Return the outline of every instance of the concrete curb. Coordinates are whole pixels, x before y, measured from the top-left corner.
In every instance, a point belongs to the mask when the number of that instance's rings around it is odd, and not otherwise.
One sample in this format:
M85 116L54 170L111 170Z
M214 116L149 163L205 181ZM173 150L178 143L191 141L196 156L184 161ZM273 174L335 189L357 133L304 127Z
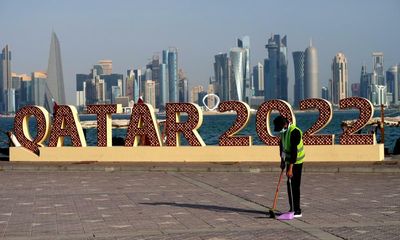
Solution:
M0 164L0 171L48 172L67 171L75 171L116 172L116 171L131 172L246 172L250 173L279 172L280 170L276 163L133 163L129 164L125 163L105 163L91 162L73 163L69 162L61 163L53 163L49 162L43 163L21 162L8 162L2 161ZM400 173L400 161L394 160L379 162L371 162L351 163L347 162L325 163L317 163L313 162L305 164L303 171L309 173Z

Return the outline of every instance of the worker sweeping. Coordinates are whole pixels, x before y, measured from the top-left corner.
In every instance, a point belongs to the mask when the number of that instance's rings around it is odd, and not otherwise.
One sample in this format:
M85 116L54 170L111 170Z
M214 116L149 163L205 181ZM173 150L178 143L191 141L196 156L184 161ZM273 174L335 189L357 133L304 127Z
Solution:
M300 193L301 179L303 163L305 156L304 147L303 149L302 131L298 127L291 123L283 116L279 115L273 120L274 126L274 131L280 133L281 139L280 143L281 165L282 171L286 166L286 174L288 178L287 184L288 190L289 201L290 209L289 213L294 213L294 217L302 217L302 212L300 206Z

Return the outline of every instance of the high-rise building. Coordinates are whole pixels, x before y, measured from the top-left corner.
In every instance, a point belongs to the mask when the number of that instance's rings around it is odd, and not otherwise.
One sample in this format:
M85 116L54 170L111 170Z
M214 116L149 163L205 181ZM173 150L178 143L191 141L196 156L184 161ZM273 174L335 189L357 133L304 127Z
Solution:
M44 72L37 71L32 73L32 104L40 106L46 107L46 105L48 100L46 95L48 91L47 84L47 74ZM47 106L48 107L52 108L52 106Z
M198 96L199 92L200 92L204 91L203 86L199 85L200 86L196 86L192 88L191 93L190 102L193 103L198 103Z
M329 91L327 87L322 87L321 90L321 97L324 99L329 101Z
M31 76L26 74L22 74L12 73L12 85L11 89L14 89L15 94L11 91L9 95L6 97L10 98L11 96L11 99L7 102L12 104L14 103L12 98L14 95L15 100L15 104L11 109L16 110L25 105L28 104L25 100L23 102L22 98L22 94L25 94L26 89L22 88L27 86L24 85L23 87L23 83L26 81L31 81Z
M20 97L19 106L22 106L32 104L33 97L32 96L32 77L28 75L24 74L24 75L21 79Z
M142 70L140 69L135 69L134 71L133 69L134 75L134 91L133 89L134 96L133 101L136 103L138 100L140 96L144 94L144 91L142 91L142 83L144 78L143 77Z
M121 95L123 91L123 78L124 80L123 74L111 73L113 74L104 74L100 75L100 80L101 78L104 82L105 91L106 97L105 101L107 102L111 102L112 96L112 87L115 86L120 86L121 90Z
M392 93L392 97L391 102L393 105L399 105L399 84L400 66L398 65L393 65L387 70L386 74L386 78L388 90L388 92Z
M294 88L294 106L299 107L299 105L300 101L304 99L304 68L305 52L303 51L296 51L292 53L294 64L294 75L295 79Z
M111 104L116 104L116 99L122 96L121 94L122 92L121 86L112 86L111 91Z
M112 60L101 60L97 63L102 67L103 72L102 73L98 73L99 75L102 74L106 74L108 75L113 73L112 66Z
M198 93L197 100L197 104L202 107L205 106L205 103L208 107L208 99L206 99L203 103L203 99L207 94L207 92L203 90L199 92Z
M126 95L124 96L128 97L128 101L130 101L134 99L134 74L133 70L129 69L128 71L127 69L126 86Z
M179 83L179 102L188 102L188 81L182 69L179 69L178 75Z
M360 97L368 98L368 94L369 82L367 78L367 68L365 64L363 64L361 69L360 80Z
M207 99L207 105L209 109L211 109L215 106L216 102L216 99L214 97L210 97L208 98ZM214 89L214 84L209 84L208 87L207 94L215 94Z
M14 112L12 108L16 104L11 102L13 98L12 95L15 90L9 90L7 89L12 89L11 64L11 52L9 49L8 45L7 45L2 49L2 53L0 55L0 85L1 89L0 100L0 111L10 112Z
M238 38L237 42L238 42L237 46L245 50L244 57L244 69L243 74L244 72L243 95L242 93L243 99L247 102L248 102L250 97L254 94L252 90L253 86L251 83L250 66L250 37L248 36L244 36L240 38Z
M377 84L380 85L386 85L384 73L384 56L382 52L374 52L372 53L373 61L373 70L377 75Z
M361 74L360 83L361 97L365 97L371 101L374 106L388 105L388 95L390 99L392 94L387 92L388 88L387 88L384 74L383 69L384 69L383 62L383 53L379 52L372 53L373 62L372 73L366 73L366 66L363 65Z
M214 67L214 74L216 86L215 90L215 94L219 96L222 101L226 101L230 100L229 97L230 88L231 70L231 61L226 53L220 53L214 56L215 60Z
M348 67L347 60L344 54L342 53L337 53L333 60L331 67L332 73L333 88L332 91L332 98L333 104L338 105L340 100L348 97Z
M156 108L158 108L161 103L162 98L161 93L160 79L159 75L160 71L160 64L159 55L154 53L151 64L152 74L152 79L155 83L155 89L156 101L156 105L153 106Z
M268 44L265 46L268 52L268 57L264 61L264 96L265 100L274 99L279 99L288 100L288 81L287 68L288 64L287 53L287 39L286 35L282 38L278 35L274 35L268 40Z
M162 63L168 65L168 56L169 50L163 50L162 53Z
M48 64L47 79L48 92L46 92L46 101L45 105L48 105L49 109L47 110L52 113L53 109L51 100L53 99L59 104L66 104L65 95L64 82L63 75L61 55L60 44L58 39L55 33L53 31L52 35L50 48L49 59Z
M264 65L259 62L257 65L253 67L253 71L252 76L253 74L253 78L252 83L253 81L254 95L257 96L264 96Z
M359 97L360 95L360 83L354 83L350 85L352 86L351 87L352 97Z
M160 71L159 75L160 83L161 101L160 108L164 108L169 101L169 92L168 73L168 66L166 63L161 63L163 64L160 64ZM166 51L165 49L163 52L163 62L164 62L164 51ZM168 58L166 56L166 62Z
M244 49L235 47L230 50L229 54L231 62L232 69L232 73L229 85L229 100L233 100L244 101L244 97L245 69L245 56L246 52Z
M317 50L312 44L310 40L310 46L305 50L304 65L304 97L305 99L312 98L319 98L320 94L320 85L318 73L318 61Z
M178 53L176 48L170 48L168 51L168 71L169 91L169 101L172 102L177 102L179 101L178 82Z
M151 80L147 80L146 82L145 91L145 97L144 101L149 104L153 106L155 108L156 101L155 90L155 81Z

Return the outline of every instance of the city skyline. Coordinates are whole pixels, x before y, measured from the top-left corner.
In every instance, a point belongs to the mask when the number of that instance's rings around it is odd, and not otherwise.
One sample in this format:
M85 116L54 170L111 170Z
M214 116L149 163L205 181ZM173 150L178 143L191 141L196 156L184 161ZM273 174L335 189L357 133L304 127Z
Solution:
M176 46L179 51L179 64L185 70L191 88L200 84L206 88L209 77L213 75L213 56L219 52L228 52L234 40L246 34L251 38L251 68L258 62L263 62L267 52L264 46L268 38L274 33L288 36L288 54L303 49L312 37L314 46L318 49L319 77L322 86L328 86L328 80L331 76L331 58L338 52L343 52L349 61L349 84L359 82L359 71L364 62L369 72L372 67L370 52L382 51L385 55L385 71L399 61L400 51L396 44L400 38L398 32L392 30L391 24L399 17L398 9L399 3L395 1L376 2L365 1L363 5L345 1L320 3L316 1L275 3L271 2L255 1L244 9L252 13L233 17L226 13L238 10L233 1L211 1L188 3L181 1L146 3L121 1L113 3L97 1L93 13L83 10L92 2L64 1L55 3L47 1L34 2L4 1L0 5L0 19L6 19L10 14L12 9L19 9L21 17L10 22L0 20L1 37L0 46L9 45L13 55L12 64L12 72L27 73L46 69L50 40L49 35L53 29L60 39L67 98L67 103L75 105L75 74L84 72L100 59L110 59L114 61L114 72L125 73L129 69L144 67L153 54L166 46ZM292 57L288 57L289 100L293 102L294 69ZM154 7L154 14L138 13L129 15L126 11L130 6L138 8ZM377 19L367 13L379 7L385 12L384 17ZM103 18L90 18L95 12L97 16L109 12L111 16ZM284 5L285 9L277 13L266 10L272 7L276 9ZM44 9L45 14L37 14L35 10ZM171 17L167 17L165 9L170 10ZM111 13L117 9L123 12L117 14ZM349 11L341 11L344 4ZM54 9L64 9L56 14ZM31 36L27 42L26 36ZM219 20L221 16L224 21Z

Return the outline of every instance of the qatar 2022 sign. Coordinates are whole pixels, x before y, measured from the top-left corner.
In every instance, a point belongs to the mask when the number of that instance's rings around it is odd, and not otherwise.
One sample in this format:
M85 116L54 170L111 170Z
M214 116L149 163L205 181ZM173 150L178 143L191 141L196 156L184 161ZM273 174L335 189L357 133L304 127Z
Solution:
M69 137L73 148L95 148L112 147L112 114L122 113L121 105L111 104L104 105L87 105L87 114L95 114L97 118L97 147L87 147L85 136L75 107L70 105L60 105L54 113L52 120L48 111L41 106L25 106L16 113L14 125L15 134L22 147L37 154L40 148L53 148L57 149L68 148L72 146L64 146L64 138ZM146 140L146 147L162 148L167 147L178 147L181 143L180 136L184 137L190 145L181 148L206 146L198 131L203 121L203 114L198 104L188 103L166 103L165 138L162 139L153 108L150 104L141 103L133 106L125 138L125 148L131 147L140 149L139 142L143 136ZM370 101L364 98L356 97L341 99L339 105L340 109L349 109L353 108L359 110L359 119L343 131L337 145L376 145L374 134L357 134L373 116L374 109ZM250 107L246 103L239 101L227 101L219 103L217 109L220 113L231 111L236 112L236 119L231 127L224 132L219 138L219 148L230 147L245 147L252 148L261 146L252 146L252 136L236 135L240 130L247 126L250 116ZM317 120L309 129L304 131L303 137L304 145L322 146L334 146L334 134L318 134L319 131L329 124L333 116L332 104L324 99L314 98L300 101L300 109L305 111L310 110L320 112ZM256 115L256 131L258 136L267 147L279 145L280 138L272 133L270 127L270 115L274 110L295 124L296 118L291 106L288 102L277 99L265 101L258 107ZM32 138L28 125L30 117L36 118L36 135ZM182 123L181 114L188 115ZM48 145L44 145L47 139Z

